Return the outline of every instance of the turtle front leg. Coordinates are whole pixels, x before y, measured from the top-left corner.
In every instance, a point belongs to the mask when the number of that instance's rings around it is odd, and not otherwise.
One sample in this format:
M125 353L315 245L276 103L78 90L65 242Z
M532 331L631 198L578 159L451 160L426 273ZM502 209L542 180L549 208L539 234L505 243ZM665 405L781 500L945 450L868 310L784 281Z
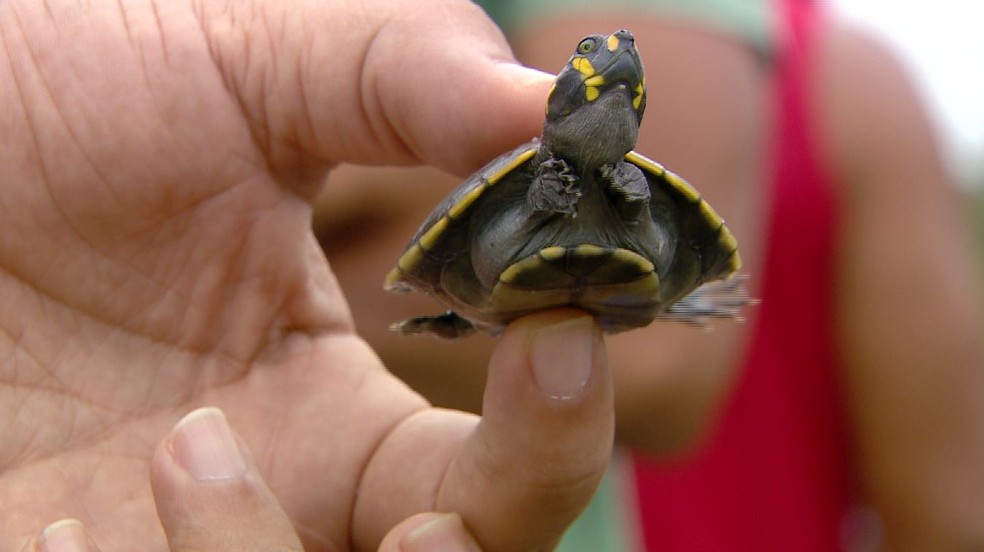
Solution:
M528 202L535 211L564 214L574 217L577 213L577 204L582 194L578 181L578 177L574 172L572 166L564 160L556 157L549 157L539 166L528 193Z
M608 184L608 189L619 196L626 202L633 204L641 204L648 205L651 198L649 183L643 171L638 167L630 163L622 161L614 164L602 166L599 170L601 179Z
M609 193L616 199L615 206L626 221L636 221L644 212L648 210L651 197L649 183L643 171L635 165L622 161L614 164L602 166L598 171L601 180L607 184Z

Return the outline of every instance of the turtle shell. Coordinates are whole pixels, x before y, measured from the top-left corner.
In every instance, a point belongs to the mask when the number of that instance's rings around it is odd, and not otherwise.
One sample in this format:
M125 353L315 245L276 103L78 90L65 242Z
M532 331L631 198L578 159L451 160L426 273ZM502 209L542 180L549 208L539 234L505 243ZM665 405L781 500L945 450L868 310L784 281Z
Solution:
M646 325L666 313L673 304L707 282L725 279L735 273L741 265L736 241L721 218L691 185L659 164L630 150L611 175L582 175L575 197L577 208L574 212L538 209L530 203L530 187L549 157L537 139L498 157L461 184L428 217L386 279L385 287L392 291L418 290L436 297L453 311L439 317L420 317L395 326L404 333L434 333L448 337L466 335L473 326L495 333L514 318L542 310L570 305L593 314L606 331L615 332ZM625 192L613 194L606 179L618 184L640 171L648 188L647 201L626 201Z
M620 29L608 36L590 35L581 40L547 96L543 136L497 158L460 185L430 215L386 279L386 288L397 291L420 290L437 298L452 309L442 316L415 318L395 326L402 333L432 333L448 337L463 336L476 327L496 332L514 318L542 310L572 305L593 314L605 330L612 332L646 325L658 317L734 316L737 302L719 301L723 293L689 295L704 283L727 278L740 267L736 241L717 214L687 182L634 151L646 103L646 79L632 33Z

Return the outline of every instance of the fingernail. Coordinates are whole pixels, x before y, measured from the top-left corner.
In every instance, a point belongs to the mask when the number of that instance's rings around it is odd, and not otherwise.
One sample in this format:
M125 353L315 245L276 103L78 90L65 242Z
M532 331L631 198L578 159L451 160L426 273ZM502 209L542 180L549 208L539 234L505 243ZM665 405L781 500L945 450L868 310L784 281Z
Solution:
M404 537L400 547L403 552L481 552L480 548L465 527L459 515L455 513L448 513L434 519L413 530Z
M75 519L64 519L50 525L42 531L39 547L42 552L90 552L91 548L82 523Z
M241 475L246 471L247 466L224 415L219 408L207 407L193 411L176 424L172 434L170 449L172 456L197 481L211 481L231 479Z
M530 356L535 381L542 392L552 399L570 400L576 398L583 392L591 375L594 341L594 325L592 317L579 317L532 331Z

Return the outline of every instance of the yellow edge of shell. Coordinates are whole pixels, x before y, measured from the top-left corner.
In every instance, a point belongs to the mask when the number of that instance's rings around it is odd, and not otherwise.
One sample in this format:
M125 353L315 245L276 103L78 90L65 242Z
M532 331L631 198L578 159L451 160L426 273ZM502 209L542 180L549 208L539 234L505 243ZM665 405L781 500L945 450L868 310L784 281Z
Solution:
M397 267L404 272L410 272L424 259L424 252L419 244L414 244L400 257L397 263Z
M625 156L626 161L663 178L675 189L685 196L688 200L694 203L703 201L698 191L683 179L677 175L667 170L660 164L634 151L630 151Z
M534 146L518 154L505 166L491 175L482 183L467 193L455 204L448 209L447 217L452 220L456 220L462 217L470 206L485 192L486 188L495 184L508 174L533 157L538 149Z
M515 263L506 268L499 276L499 282L508 284L514 281L517 275L533 268L540 264L540 259L534 256L526 258Z
M450 207L447 214L450 219L455 220L459 219L470 206L484 193L487 184L483 184L477 186L466 194L454 205Z
M738 249L738 244L736 239L726 227L722 227L721 235L719 241L723 248L733 251L728 260L728 275L732 274L736 272L740 269L742 264Z
M720 216L701 196L698 191L682 178L666 169L661 165L634 151L630 151L625 156L625 160L643 169L660 176L693 203L699 203L698 207L703 217L711 222L722 226L719 242L726 250L734 251L728 261L729 273L737 272L742 265L738 249L737 240L724 224L723 220Z
M600 246L592 244L579 244L574 249L574 254L578 256L598 256L606 254L607 250Z
M584 76L589 77L595 74L596 72L591 62L587 58L581 57L577 57L571 61L571 65Z
M506 165L501 169L497 171L487 178L487 182L489 186L495 185L499 181L508 174L533 157L537 150L537 146L531 146L530 148L518 154Z
M723 221L720 216L713 208L710 204L702 200L699 206L699 211L707 220L717 224L723 224Z
M738 244L736 239L725 226L722 230L719 242L725 250L736 251L738 248Z
M613 254L613 258L625 263L634 265L638 268L640 273L645 273L652 272L656 269L652 262L638 254L629 250L622 248L616 248Z
M464 195L460 201L449 208L447 214L440 219L425 232L415 244L408 248L398 260L397 265L385 278L384 285L387 289L397 286L402 279L402 273L410 273L421 263L425 255L425 251L432 249L436 244L440 236L446 229L450 221L460 218L471 205L478 199L488 186L493 185L519 166L529 160L537 151L537 147L533 146L516 155L508 164L494 173L483 183Z
M436 222L420 237L419 242L420 246L426 251L432 250L436 244L440 236L446 229L449 223L448 217L444 216Z
M551 262L562 259L566 254L566 248L561 246L552 246L540 250L538 253L540 257L546 261Z
M400 287L400 283L402 280L402 269L395 267L389 271L384 280L384 284L383 286L385 290L394 290Z

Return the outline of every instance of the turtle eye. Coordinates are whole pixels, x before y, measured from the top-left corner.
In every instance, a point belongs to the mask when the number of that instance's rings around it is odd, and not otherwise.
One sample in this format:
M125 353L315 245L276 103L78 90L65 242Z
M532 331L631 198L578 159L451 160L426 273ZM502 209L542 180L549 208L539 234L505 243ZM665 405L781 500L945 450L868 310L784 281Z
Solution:
M589 54L595 50L597 46L597 41L593 38L586 38L580 42L577 47L577 53L582 55Z

